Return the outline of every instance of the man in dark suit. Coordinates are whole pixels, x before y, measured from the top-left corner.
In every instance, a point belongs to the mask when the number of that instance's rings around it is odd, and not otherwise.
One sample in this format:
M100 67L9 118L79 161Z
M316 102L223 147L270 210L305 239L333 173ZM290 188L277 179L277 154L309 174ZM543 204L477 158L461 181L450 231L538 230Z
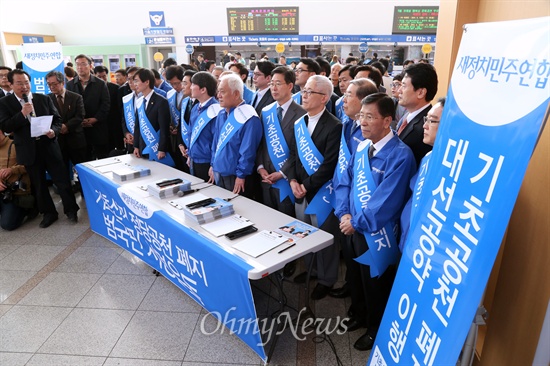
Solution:
M110 81L109 74L109 70L104 65L99 65L94 68L95 76L101 79L107 84L110 100L110 107L107 122L109 134L108 145L109 152L115 149L124 149L124 140L122 127L120 123L121 115L121 101L118 97L118 93L119 85Z
M323 76L316 75L310 77L302 90L302 106L307 111L307 115L295 122L295 138L290 148L290 156L281 170L289 181L296 200L295 209L297 218L332 233L336 232L338 223L335 216L331 213L332 209L324 205L326 220L322 223L323 213L309 214L304 213L307 207L318 193L323 194L327 184L332 178L337 164L342 126L339 120L326 110L325 106L333 91L333 86L329 79ZM338 273L339 250L338 243L334 244L316 253L316 264L318 283L311 295L312 299L318 300L326 296L336 281ZM305 274L300 274L294 279L297 283L305 280ZM306 256L306 263L312 260L311 256ZM302 161L306 161L306 167ZM296 143L299 138L300 144Z
M137 92L142 94L143 106L145 110L145 114L152 127L158 134L158 148L156 152L155 160L162 161L166 157L166 153L169 152L169 148L170 124L171 120L168 102L165 98L157 94L153 89L155 81L154 75L152 71L148 69L139 69L134 76L134 85ZM142 135L138 116L136 116L136 121L134 131L134 156L141 157L147 144ZM140 103L137 103L137 114L139 114Z
M0 98L12 93L12 88L10 83L9 82L7 77L8 73L12 70L10 67L4 66L0 66Z
M265 107L260 117L264 128L264 137L258 151L256 162L258 173L262 180L262 190L263 204L291 216L295 216L294 202L289 196L280 201L280 190L272 185L279 181L284 180L277 185L288 184L280 171L279 163L286 161L290 153L289 148L292 144L294 139L294 122L307 113L303 108L291 99L295 80L295 73L287 67L281 66L274 69L271 74L271 93L276 102ZM287 147L284 159L278 152L283 149L282 145L274 145L269 142L273 139L277 141L284 141ZM274 133L271 124L279 123L280 128L276 128L278 133ZM272 155L279 161L272 161Z
M122 127L125 145L128 152L133 153L133 136L134 130L133 125L135 118L135 101L137 97L133 80L135 74L140 68L133 65L126 70L127 79L126 83L121 86L118 91L118 98L121 102L121 111L122 117L120 122ZM129 95L133 95L131 97L124 98Z
M51 71L46 76L46 82L51 92L49 96L60 115L62 124L58 138L58 141L66 168L70 166L69 162L75 165L86 161L86 138L82 126L82 122L85 116L83 98L78 94L68 91L64 87L64 76L61 72L55 71Z
M48 171L58 189L63 202L64 212L73 223L78 221L77 213L79 209L72 191L68 173L63 162L61 152L56 138L59 134L61 129L61 118L51 99L44 95L30 93L30 77L25 71L18 69L11 71L8 75L8 79L14 90L13 94L0 99L0 129L6 132L13 132L18 164L24 165L29 176L36 196L39 211L45 215L39 226L44 228L49 226L58 219L58 214L48 189L45 174L46 170ZM32 137L30 119L32 115L41 116L52 116L52 121L50 129L46 134L36 137Z
M101 159L107 157L109 152L108 145L109 137L108 120L108 116L110 108L110 100L108 88L105 82L91 74L92 66L92 62L91 58L82 54L75 57L77 76L66 84L66 89L79 94L83 97L85 110L85 118L82 123L86 137L87 143L87 160Z
M271 73L275 67L273 63L269 61L259 61L256 65L253 75L253 82L255 86L256 90L256 94L252 101L252 105L255 109L258 115L261 115L261 112L264 107L274 102L269 85L271 78Z
M423 142L424 132L423 128L424 118L430 110L431 106L430 102L436 94L438 89L438 81L437 74L434 67L430 64L418 63L408 67L402 81L402 84L399 90L399 104L407 109L408 114L404 116L397 126L397 132L400 138L413 152L417 166L418 166L421 160L433 147Z

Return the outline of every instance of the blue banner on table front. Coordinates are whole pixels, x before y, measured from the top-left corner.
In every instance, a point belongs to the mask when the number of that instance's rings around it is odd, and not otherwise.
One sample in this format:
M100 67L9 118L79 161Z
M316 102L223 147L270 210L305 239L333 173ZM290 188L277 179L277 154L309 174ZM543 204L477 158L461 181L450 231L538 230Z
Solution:
M247 274L251 267L243 261L232 256L196 232L174 221L163 212L147 206L146 201L136 199L122 187L82 165L78 165L77 168L84 193L87 199L87 208L92 230L110 240L139 258L159 272L210 312L235 333L265 361L266 357L259 331L254 303ZM250 326L239 327L239 324L250 324Z
M548 80L550 53L550 17L517 21L466 25L456 62L447 99L423 188L406 242L396 278L369 362L370 365L418 364L423 365L448 365L456 363L479 304L506 228L526 170L549 105L550 86ZM519 56L515 45L528 45Z
M31 93L49 94L46 81L46 74L53 70L64 73L64 62L63 58L62 47L59 42L50 42L46 43L24 43L21 47L23 65L23 69L31 76Z

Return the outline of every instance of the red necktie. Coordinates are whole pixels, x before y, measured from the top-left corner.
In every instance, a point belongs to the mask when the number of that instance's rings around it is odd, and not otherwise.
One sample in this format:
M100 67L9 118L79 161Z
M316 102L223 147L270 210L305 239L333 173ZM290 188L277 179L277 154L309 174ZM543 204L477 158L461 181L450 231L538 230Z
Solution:
M408 121L406 116L398 131L397 132L398 135L400 135L404 129L405 129L408 124Z

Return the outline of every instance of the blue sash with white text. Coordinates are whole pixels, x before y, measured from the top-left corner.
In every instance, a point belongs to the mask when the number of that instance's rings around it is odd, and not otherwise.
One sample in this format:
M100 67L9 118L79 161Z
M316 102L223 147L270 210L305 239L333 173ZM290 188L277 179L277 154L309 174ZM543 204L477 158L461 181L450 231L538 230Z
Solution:
M306 171L310 176L316 172L324 161L324 157L316 147L311 137L305 124L304 115L299 120L295 122L294 127L296 143L300 160ZM332 179L321 187L309 204L305 211L306 214L317 214L318 226L321 227L333 209L334 197L332 183Z
M176 128L179 124L180 120L180 114L177 108L177 93L175 89L172 89L167 92L167 101L168 101L173 124Z
M342 120L342 117L345 116L344 109L343 110L344 104L344 98L342 95L335 103L335 114L338 119Z
M335 178L338 183L341 179L342 175L347 169L351 158L351 154L349 150L348 145L345 138L345 128L342 128L339 151L337 166L335 174Z
M248 120L256 114L255 110L252 106L245 104L241 104L232 111L228 116L223 127L221 129L216 146L216 150L215 153L214 158L215 160L220 152L237 132L241 129Z
M181 136L184 143L186 147L189 147L190 140L189 125L188 121L185 120L184 115L187 108L188 104L191 100L190 97L185 97L182 101L180 108L181 112L180 116L181 126Z
M399 256L399 251L397 241L393 229L394 224L388 222L382 229L377 232L364 234L369 249L359 257L354 259L359 263L370 266L370 273L371 277L381 276L385 271L389 265L397 263ZM352 192L354 207L354 215L359 214L363 208L368 207L368 201L377 187L372 175L368 154L370 143L366 143L359 146L356 152L356 157L354 171L354 182Z
M276 113L278 105L276 102L262 110L262 119L264 127L264 134L267 148L271 161L278 173L288 158L289 154L289 148L281 128L280 122ZM290 187L289 182L285 179L280 179L272 185L280 191L279 197L281 202L288 196L293 203L295 202L295 198Z
M132 93L127 95L122 98L123 102L124 115L126 126L129 132L132 134L134 133L135 124L135 120L134 97L134 93L132 92Z
M301 93L299 92L296 93L292 95L292 99L298 104L301 105L302 101Z
M142 137L146 144L146 146L142 153L149 155L149 160L155 161L174 167L175 163L168 152L165 152L166 156L162 159L158 159L157 154L158 150L159 138L159 133L155 130L146 116L143 98L138 99L138 113L140 132Z
M218 113L220 112L221 108L218 103L215 103L204 109L200 114L197 119L197 121L192 130L190 139L190 143L189 148L196 142L202 131L210 121L217 117Z
M420 167L418 170L418 174L414 190L412 194L412 200L410 218L411 228L412 226L413 220L415 217L416 211L422 194L422 190L424 185L424 181L426 176L432 151L429 151L420 162Z

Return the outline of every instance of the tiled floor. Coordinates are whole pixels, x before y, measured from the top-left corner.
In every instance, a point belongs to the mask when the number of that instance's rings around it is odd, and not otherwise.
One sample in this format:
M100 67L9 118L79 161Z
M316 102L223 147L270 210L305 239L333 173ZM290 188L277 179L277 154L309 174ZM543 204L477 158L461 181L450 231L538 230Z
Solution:
M91 232L84 202L78 194L78 201L81 207L79 224L74 225L63 217L47 229L39 229L39 217L12 232L0 231L0 366L41 365L129 366L262 365L261 359L236 336L219 327L217 321L175 286L162 277L156 277L150 268L138 259L107 240ZM276 346L270 365L337 365L337 356L343 365L365 365L369 353L353 350L353 342L361 335L361 331L341 335L333 331L338 317L345 315L349 302L327 297L313 304L317 317L324 318L330 337L298 334L304 340L296 340L289 328L284 331ZM252 282L258 317L265 318L277 311L276 288L270 279ZM284 288L290 314L294 318L305 302L305 290L289 281L284 281Z

